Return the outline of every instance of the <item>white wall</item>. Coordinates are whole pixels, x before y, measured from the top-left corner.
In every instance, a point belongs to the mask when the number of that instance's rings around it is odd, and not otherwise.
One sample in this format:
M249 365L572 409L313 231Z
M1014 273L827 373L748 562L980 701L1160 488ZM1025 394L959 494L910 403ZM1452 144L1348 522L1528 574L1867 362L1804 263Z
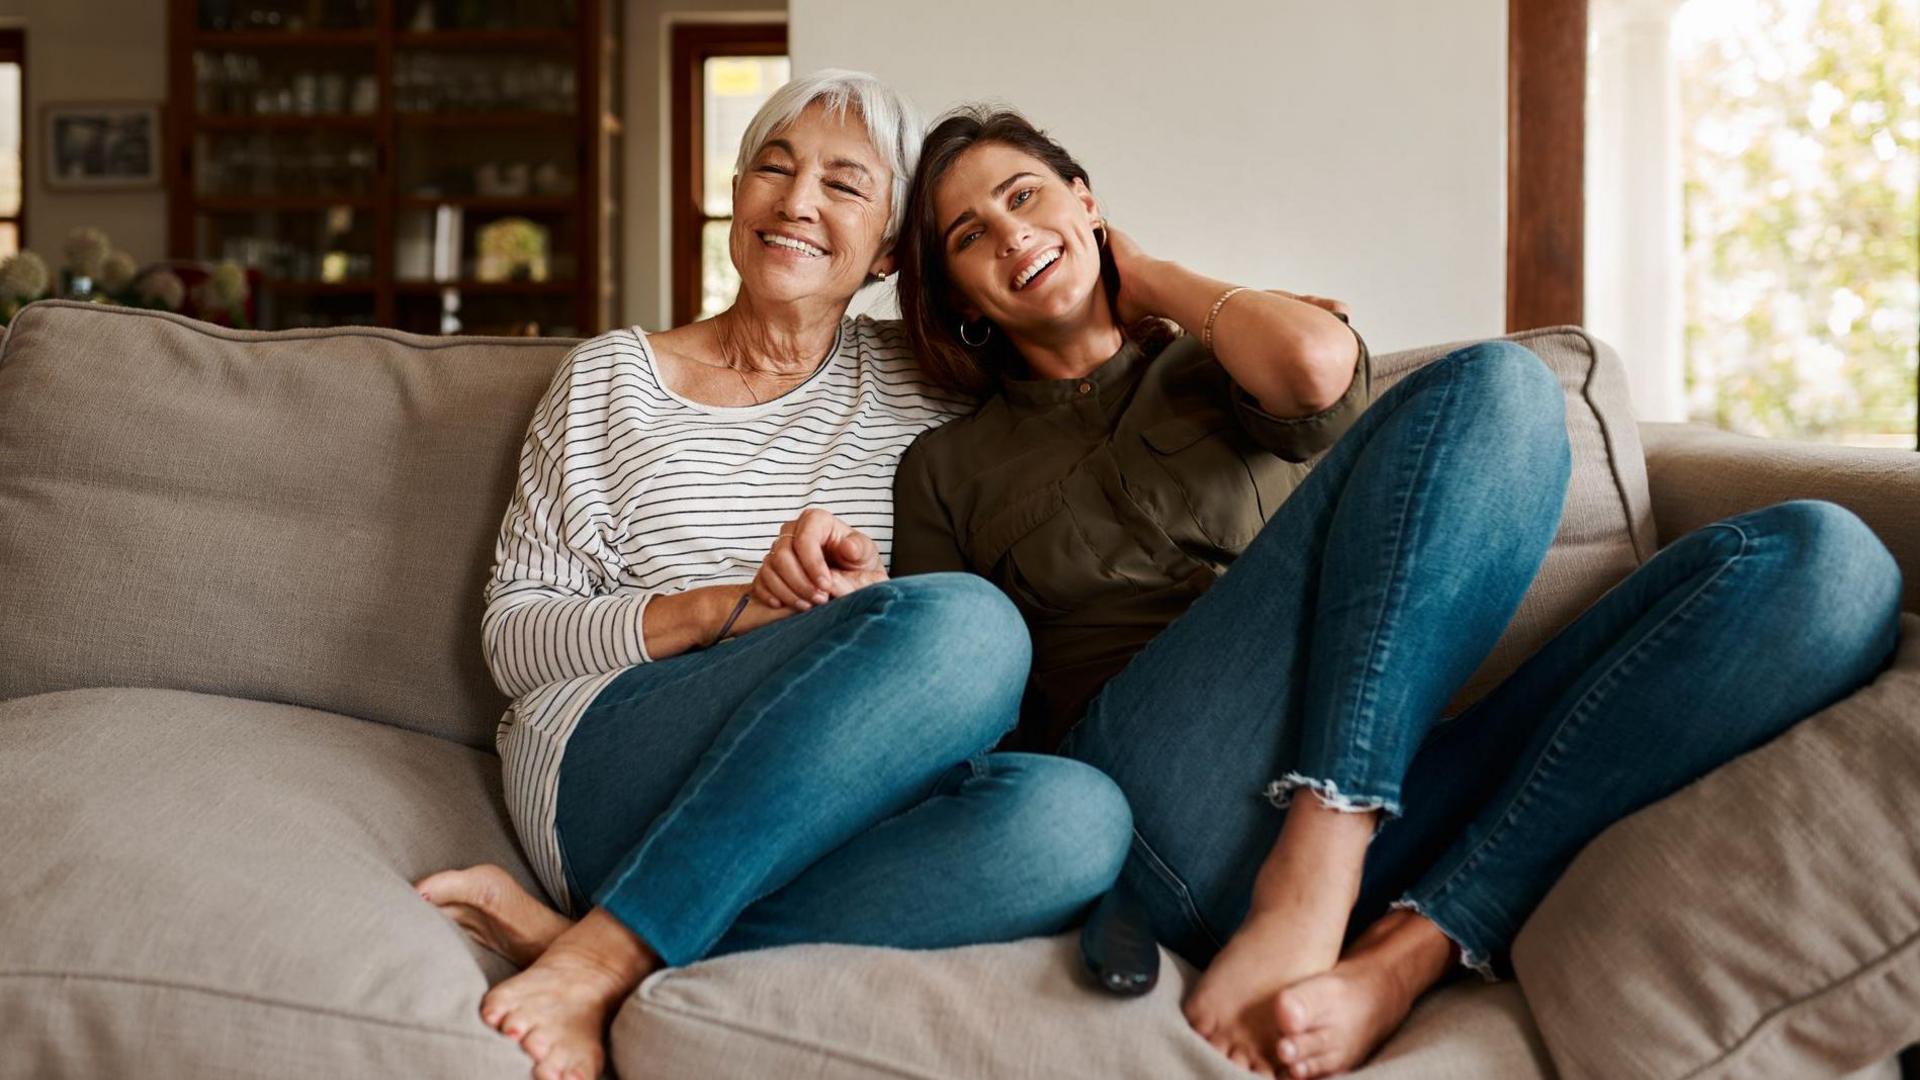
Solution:
M837 65L869 70L892 82L932 115L955 103L990 98L1014 104L1055 135L1087 167L1112 219L1151 251L1227 280L1340 297L1355 304L1355 322L1376 352L1504 331L1507 0L1104 0L966 0L790 0L790 46L796 73Z
M117 246L144 262L164 257L167 239L166 196L163 187L121 192L48 192L44 187L43 106L48 103L102 101L163 103L166 95L166 4L158 0L5 0L0 3L0 24L25 28L27 58L27 229L25 243L59 267L65 238L70 229L86 224L103 229Z
M623 138L625 170L621 193L623 218L622 321L655 329L669 325L671 232L669 170L670 112L670 25L679 22L779 22L788 17L782 0L615 0L624 4Z

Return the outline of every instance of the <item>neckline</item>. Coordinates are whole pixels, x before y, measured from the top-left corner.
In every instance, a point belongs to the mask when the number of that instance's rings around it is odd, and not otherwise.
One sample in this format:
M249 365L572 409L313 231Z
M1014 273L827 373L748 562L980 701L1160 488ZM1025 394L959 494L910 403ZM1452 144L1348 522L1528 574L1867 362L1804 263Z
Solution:
M1023 379L1007 377L1001 380L1002 390L1010 401L1025 405L1046 405L1073 401L1081 396L1081 384L1090 384L1103 400L1113 388L1129 386L1147 354L1141 343L1129 336L1114 354L1088 374L1078 378L1056 379Z
M821 377L840 362L847 329L847 321L844 317L839 323L833 343L826 357L812 375L784 393L754 405L736 406L713 405L688 398L673 390L661 374L656 354L651 345L647 332L638 325L629 327L641 349L649 373L658 389L670 399L691 410L711 415L744 418L760 415L804 396L820 381Z

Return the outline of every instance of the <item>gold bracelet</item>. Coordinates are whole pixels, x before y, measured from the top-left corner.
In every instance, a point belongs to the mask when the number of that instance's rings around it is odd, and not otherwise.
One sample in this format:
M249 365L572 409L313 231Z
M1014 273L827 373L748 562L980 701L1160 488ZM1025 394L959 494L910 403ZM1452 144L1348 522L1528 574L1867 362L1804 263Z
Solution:
M1236 286L1228 289L1214 302L1204 323L1201 335L1202 345L1210 352L1213 348L1212 342L1214 325L1222 308L1230 298L1239 293L1245 291L1245 287Z

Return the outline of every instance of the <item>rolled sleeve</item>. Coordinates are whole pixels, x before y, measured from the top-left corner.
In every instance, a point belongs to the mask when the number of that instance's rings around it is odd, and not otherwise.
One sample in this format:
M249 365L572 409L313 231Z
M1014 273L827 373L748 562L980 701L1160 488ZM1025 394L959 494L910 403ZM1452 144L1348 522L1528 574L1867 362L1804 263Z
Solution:
M1278 417L1264 410L1248 392L1236 385L1230 390L1235 419L1251 437L1282 459L1295 462L1304 461L1334 445L1371 403L1371 364L1369 348L1355 330L1358 353L1355 370L1349 387L1342 397L1326 409L1308 416L1294 418Z

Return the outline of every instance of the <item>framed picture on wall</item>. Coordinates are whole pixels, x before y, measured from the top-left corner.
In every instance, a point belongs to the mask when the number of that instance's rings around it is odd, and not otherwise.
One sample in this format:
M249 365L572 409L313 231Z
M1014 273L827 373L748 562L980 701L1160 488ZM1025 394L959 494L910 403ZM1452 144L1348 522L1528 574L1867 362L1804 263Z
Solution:
M159 186L160 181L161 111L158 103L85 102L81 103L50 103L43 106L43 138L46 186L49 190L70 191L111 190Z

